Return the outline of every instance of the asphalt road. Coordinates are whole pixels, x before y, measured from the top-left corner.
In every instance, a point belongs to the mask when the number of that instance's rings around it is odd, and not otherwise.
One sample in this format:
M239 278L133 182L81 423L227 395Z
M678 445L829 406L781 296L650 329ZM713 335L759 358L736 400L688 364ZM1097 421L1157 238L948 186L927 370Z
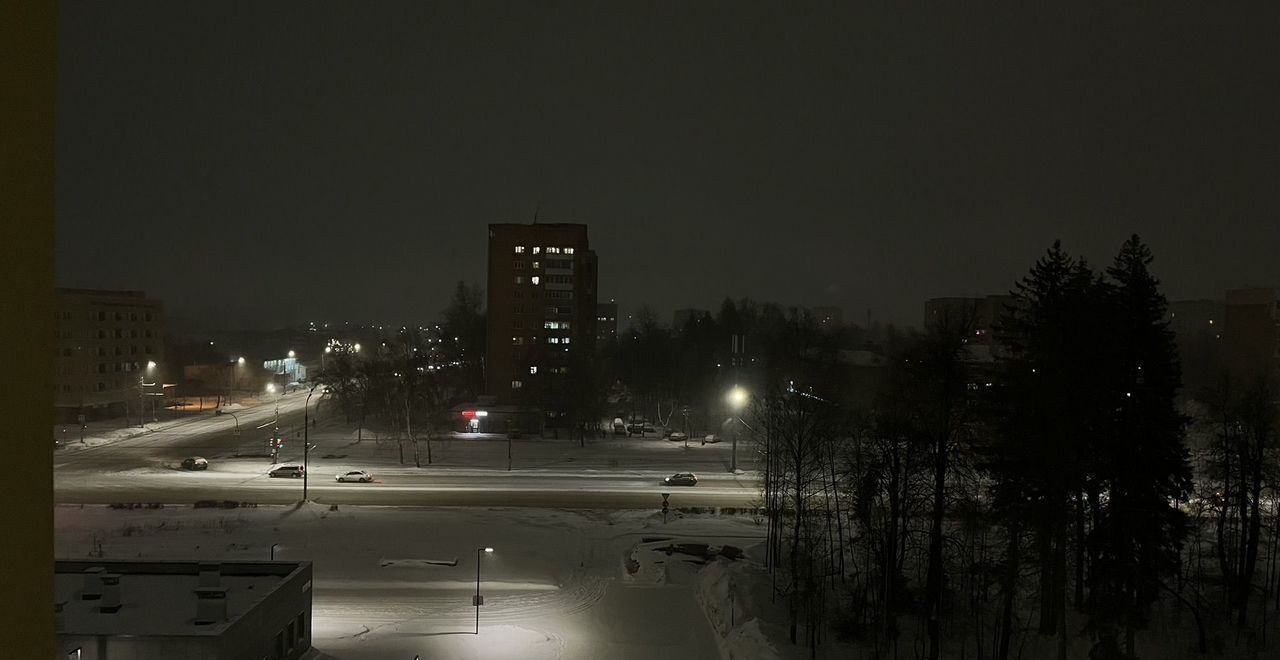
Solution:
M506 441L458 441L438 443L436 466L421 468L403 466L386 454L370 454L369 441L353 450L347 429L332 419L310 435L321 446L311 453L306 498L323 504L406 505L604 509L659 509L664 491L672 508L757 506L758 484L753 475L726 473L727 446L687 448L656 439L601 442L582 451L565 442L517 441L517 470L505 471ZM289 504L303 499L303 479L267 478L271 459L244 455L262 453L275 421L274 405L263 405L238 413L240 433L235 434L235 420L227 416L204 416L173 424L163 430L94 447L55 453L55 500L65 504L153 503L188 504L202 500L229 500L262 504ZM281 462L300 460L303 393L287 396L280 405L279 427L287 442ZM376 476L373 483L336 483L333 475L352 467L370 470ZM667 487L661 477L686 469L699 474L700 482L694 487ZM183 458L196 454L210 458L211 470L190 473L176 468ZM357 457L325 460L340 448L365 452Z

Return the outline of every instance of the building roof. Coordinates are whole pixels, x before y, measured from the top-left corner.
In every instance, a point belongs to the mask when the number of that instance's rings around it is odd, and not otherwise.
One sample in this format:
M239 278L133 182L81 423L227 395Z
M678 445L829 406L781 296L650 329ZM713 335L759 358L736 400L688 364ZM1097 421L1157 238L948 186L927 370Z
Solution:
M63 624L58 634L75 635L193 636L216 636L255 607L296 571L302 570L309 562L287 561L265 562L231 561L220 562L219 586L226 589L227 620L217 623L197 625L195 621L201 561L57 561L55 565L54 585L56 602L63 603ZM102 600L82 600L86 569L101 567L108 573L119 574L120 609L114 613L99 612Z

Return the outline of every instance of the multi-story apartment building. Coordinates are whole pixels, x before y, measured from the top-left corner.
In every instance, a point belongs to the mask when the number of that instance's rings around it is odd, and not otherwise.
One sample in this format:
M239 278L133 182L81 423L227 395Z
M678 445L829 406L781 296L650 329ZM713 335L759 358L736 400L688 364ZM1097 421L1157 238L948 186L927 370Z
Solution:
M943 322L954 322L964 320L972 325L974 336L970 339L970 344L990 344L993 339L993 330L1007 306L1013 303L1012 295L990 295L985 297L954 297L934 298L926 301L924 319L926 327Z
M61 418L74 418L80 414L99 416L120 414L135 407L145 394L159 394L157 385L162 365L149 366L161 359L164 349L164 316L162 303L138 291L110 291L79 289L58 289L55 316L54 404Z
M596 337L598 345L602 345L617 338L617 326L618 306L614 300L607 303L598 303L596 313L596 326L597 330Z
M556 399L570 373L574 359L592 354L596 340L597 282L597 259L589 247L586 224L534 224L490 224L489 229L487 314L487 346L485 376L487 393L502 402L557 407Z
M1245 381L1261 375L1273 376L1280 372L1280 305L1277 301L1278 294L1276 288L1252 288L1248 289L1227 290L1225 297L1223 331L1221 336L1223 365L1235 376Z

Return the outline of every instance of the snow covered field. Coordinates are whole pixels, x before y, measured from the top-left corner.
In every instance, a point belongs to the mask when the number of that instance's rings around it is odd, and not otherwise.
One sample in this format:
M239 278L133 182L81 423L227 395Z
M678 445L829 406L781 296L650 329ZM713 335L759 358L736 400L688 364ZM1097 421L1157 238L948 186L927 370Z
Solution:
M227 510L179 508L116 510L101 506L61 506L56 509L57 555L61 558L268 558L274 542L278 558L313 560L315 575L313 642L320 658L349 659L436 658L609 659L709 659L721 657L721 643L704 610L726 565L742 565L746 560L713 559L705 568L700 557L662 550L673 543L699 543L748 549L762 538L764 529L748 516L675 516L665 525L660 514L635 511L611 512L484 508L342 507L337 511L311 504ZM475 588L476 548L492 545L496 552L483 557L480 635L473 635L474 613L470 600ZM700 574L712 578L711 587L698 587Z

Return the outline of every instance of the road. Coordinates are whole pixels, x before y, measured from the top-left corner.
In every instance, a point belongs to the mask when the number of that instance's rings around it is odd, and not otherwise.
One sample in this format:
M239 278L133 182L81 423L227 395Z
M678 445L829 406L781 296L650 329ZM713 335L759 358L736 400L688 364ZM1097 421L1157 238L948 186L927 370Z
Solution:
M728 473L730 444L684 446L654 438L590 440L584 448L566 440L527 439L511 442L512 470L508 471L506 439L460 435L432 443L432 465L426 465L424 442L419 445L422 468L413 467L412 449L391 441L366 439L354 443L351 430L333 416L321 416L323 421L310 431L311 444L307 499L323 504L406 505L615 509L658 509L662 493L668 493L671 507L757 507L758 483L754 474ZM229 500L262 504L287 504L302 500L303 479L267 478L272 460L262 455L275 421L274 405L266 404L238 413L240 434L231 417L207 415L171 424L168 428L103 445L55 454L55 500L67 504L141 503L186 504L202 500ZM280 404L280 430L286 439L280 462L301 462L302 403L306 392L287 395ZM376 478L372 484L336 483L333 475L352 468L370 470ZM677 471L694 471L700 480L695 487L666 487L661 478ZM189 472L177 469L183 457L201 455L211 460L209 471Z

